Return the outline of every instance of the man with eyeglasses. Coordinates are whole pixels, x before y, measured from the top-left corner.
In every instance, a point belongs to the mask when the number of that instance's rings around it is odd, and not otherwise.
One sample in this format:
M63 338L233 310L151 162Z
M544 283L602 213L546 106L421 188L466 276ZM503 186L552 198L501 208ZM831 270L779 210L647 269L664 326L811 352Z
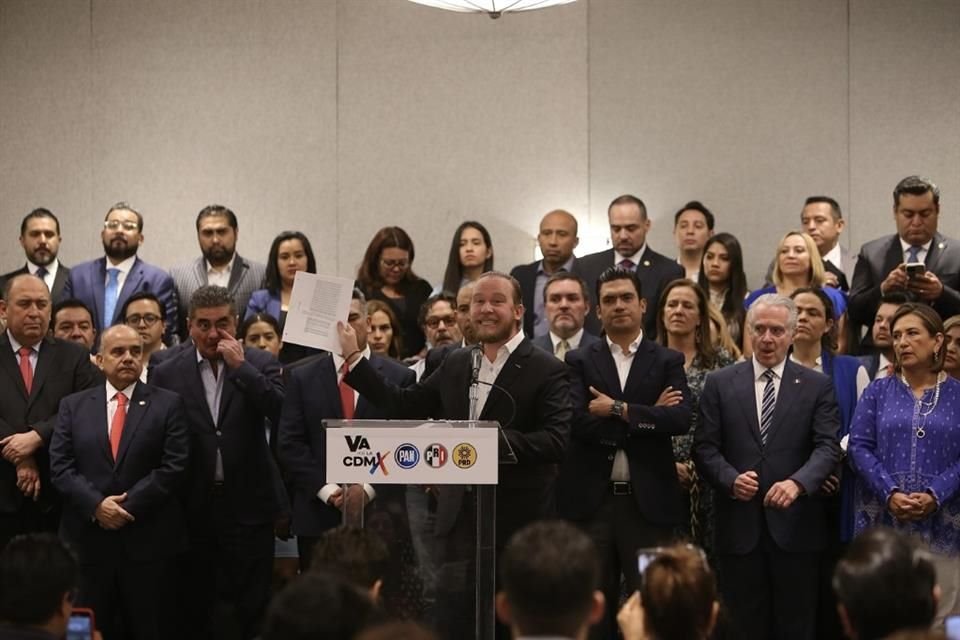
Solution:
M172 278L165 271L141 260L136 254L143 241L143 216L128 204L120 202L110 208L104 220L101 236L105 257L82 263L72 268L63 292L64 298L76 298L82 301L93 313L97 334L101 335L105 328L122 321L121 311L129 298L139 291L150 291L161 301L165 323L165 342L172 344L178 304L176 290Z
M797 326L797 309L792 299L775 294L763 294L752 304L745 318L754 352L750 360L709 373L702 392L693 450L697 473L714 487L716 516L715 542L721 590L733 621L732 638L815 639L820 559L830 533L827 523L825 502L816 494L842 457L837 437L840 421L830 378L786 358Z
M434 350L452 344L460 345L462 337L457 320L456 297L446 292L442 292L431 296L420 308L420 324L426 338L427 343L422 353L422 358L409 367L414 370L418 381L422 377L429 358Z
M122 309L121 314L124 323L138 332L143 342L141 359L144 364L140 374L140 382L147 382L148 374L147 364L153 354L167 348L162 339L165 328L162 313L162 306L159 299L153 294L149 292L141 292L131 296Z

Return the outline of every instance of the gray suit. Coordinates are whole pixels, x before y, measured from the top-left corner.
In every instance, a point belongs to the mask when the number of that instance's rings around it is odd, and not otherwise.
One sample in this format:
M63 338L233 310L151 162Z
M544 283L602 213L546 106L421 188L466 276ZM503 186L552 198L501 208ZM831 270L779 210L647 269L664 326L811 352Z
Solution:
M192 261L171 267L170 274L174 281L180 302L177 330L181 340L185 340L187 335L186 323L190 298L197 289L208 284L207 275L207 266L205 257L201 256ZM228 285L228 289L235 300L238 313L242 314L253 291L263 288L265 268L263 264L244 259L236 253Z

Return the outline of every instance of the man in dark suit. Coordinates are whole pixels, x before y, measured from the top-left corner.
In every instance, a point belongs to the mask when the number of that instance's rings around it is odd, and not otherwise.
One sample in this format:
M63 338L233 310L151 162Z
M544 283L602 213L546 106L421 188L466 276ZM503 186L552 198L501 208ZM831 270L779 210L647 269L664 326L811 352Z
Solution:
M90 361L88 351L76 344L47 336L51 310L50 293L42 280L32 275L18 275L7 281L0 307L8 322L7 331L0 336L0 465L0 549L16 534L39 530L56 531L59 512L55 493L50 490L47 448L53 433L60 400L69 394L94 386L100 378Z
M646 243L646 237L651 225L644 202L633 195L623 195L613 200L608 208L608 218L613 248L608 250L584 256L579 259L579 274L588 283L595 283L602 272L614 266L636 272L640 279L647 306L655 309L664 286L672 280L684 277L684 270L678 263L652 250ZM656 336L656 314L650 312L644 320L644 333L652 339ZM591 313L587 315L585 331L599 336L601 329L599 319Z
M849 315L855 324L868 327L872 324L882 295L892 291L904 291L911 300L927 303L945 319L960 312L960 242L938 233L939 203L940 189L929 180L914 175L901 180L895 188L893 212L897 228L896 234L874 240L863 245L857 261L849 298ZM916 273L906 265L923 263ZM869 334L863 343L870 345Z
M50 448L52 480L65 501L59 534L79 553L81 566L81 586L77 603L96 611L98 625L107 637L119 637L118 620L132 639L158 639L170 636L161 635L161 623L173 613L163 605L171 605L173 589L168 570L171 559L186 548L186 531L178 490L185 479L189 450L189 435L181 398L172 392L138 383L142 367L143 340L133 328L120 324L105 331L97 361L106 378L106 384L68 396L61 402L58 421Z
M265 436L265 420L278 421L283 398L280 364L268 351L243 347L235 337L238 311L226 288L209 285L199 288L191 298L188 323L194 348L182 348L154 368L150 375L151 384L179 393L184 400L191 439L186 498L186 512L191 545L188 561L183 607L187 608L191 631L199 637L210 637L213 610L223 612L239 626L238 635L246 639L255 636L269 597L273 551L273 521L282 508L275 491L273 462Z
M237 217L229 208L216 204L206 206L200 211L196 221L197 235L202 255L192 261L171 267L170 274L174 281L180 303L178 322L176 331L182 341L187 338L187 303L195 290L208 284L215 284L226 288L234 298L239 310L245 310L251 294L262 287L266 268L263 264L245 259L236 252L236 245L239 233Z
M524 309L523 330L526 336L531 339L548 335L549 326L543 300L543 293L547 280L556 273L561 272L578 273L577 260L573 253L579 242L577 219L567 211L557 209L546 214L541 221L537 238L543 259L514 267L510 273L520 284Z
M736 629L735 638L813 639L816 635L819 558L829 536L823 499L816 494L841 457L838 441L839 414L829 377L786 359L796 326L796 308L792 300L772 293L759 297L747 313L754 356L748 361L711 373L707 378L699 406L699 425L694 438L694 456L698 473L715 487L716 542L722 591Z
M553 274L547 282L543 290L544 306L547 317L549 329L547 334L533 339L533 344L555 355L558 359L563 360L567 352L581 347L586 347L601 340L597 337L585 332L583 328L589 305L589 297L586 283L576 275L564 271Z
M325 419L385 419L386 413L342 383L344 362L340 354L324 354L311 359L309 363L296 367L288 378L284 403L279 426L279 459L294 484L293 517L296 527L301 570L305 571L310 567L313 548L323 533L341 524L345 497L339 485L327 483L325 465L326 461L325 432L320 422ZM367 343L367 316L362 292L354 289L348 321L355 331L361 356L369 359L371 365L380 375L402 388L415 383L414 372L395 361L372 354ZM372 487L355 485L349 487L356 495L351 499L358 507L377 495Z
M26 257L26 264L21 268L0 276L0 290L6 281L17 275L26 274L35 275L43 279L51 293L52 301L55 303L62 299L62 294L70 269L59 262L58 253L61 240L59 221L53 213L44 208L37 208L26 215L22 221L19 240Z
M143 217L126 203L118 203L107 212L101 234L105 257L76 265L71 271L63 292L64 298L76 298L82 301L93 313L98 335L107 327L122 321L120 312L128 298L136 292L147 291L154 293L163 304L166 329L165 344L172 344L177 315L177 298L173 280L166 272L139 259L137 252L143 241Z
M871 335L874 352L859 356L861 362L865 368L871 381L894 374L896 357L891 332L890 321L901 305L907 302L907 297L902 291L893 291L882 296L871 329Z
M596 544L603 569L603 588L607 604L605 622L593 630L596 638L615 637L621 573L626 577L629 591L639 588L636 549L657 546L668 541L683 518L683 506L670 437L690 430L691 404L681 354L661 346L641 331L646 307L637 273L611 267L600 276L597 286L598 311L606 338L566 354L571 370L571 395L574 412L571 443L561 473L558 491L560 515L582 525ZM664 390L674 391L669 406L655 406Z

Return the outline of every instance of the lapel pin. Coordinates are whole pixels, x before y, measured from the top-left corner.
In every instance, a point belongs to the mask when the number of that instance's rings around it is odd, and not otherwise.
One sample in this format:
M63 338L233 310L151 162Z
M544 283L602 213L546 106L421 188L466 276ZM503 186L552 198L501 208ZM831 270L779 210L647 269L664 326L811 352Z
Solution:
M800 382L799 378L795 378L794 381L795 384L799 384Z
M946 244L942 242L938 244L938 248L940 249L944 249L945 245Z
M645 267L649 267L650 266L650 262L649 260L645 260L644 259L643 264Z
M137 403L141 406L145 406L146 404L146 402L142 400Z

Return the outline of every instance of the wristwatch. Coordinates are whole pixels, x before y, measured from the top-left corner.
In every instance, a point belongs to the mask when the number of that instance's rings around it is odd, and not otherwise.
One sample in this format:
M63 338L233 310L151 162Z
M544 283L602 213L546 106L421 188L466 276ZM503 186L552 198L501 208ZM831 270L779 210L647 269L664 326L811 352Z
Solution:
M624 402L621 400L615 400L611 408L610 413L613 416L618 417L622 417L623 413L624 406Z

